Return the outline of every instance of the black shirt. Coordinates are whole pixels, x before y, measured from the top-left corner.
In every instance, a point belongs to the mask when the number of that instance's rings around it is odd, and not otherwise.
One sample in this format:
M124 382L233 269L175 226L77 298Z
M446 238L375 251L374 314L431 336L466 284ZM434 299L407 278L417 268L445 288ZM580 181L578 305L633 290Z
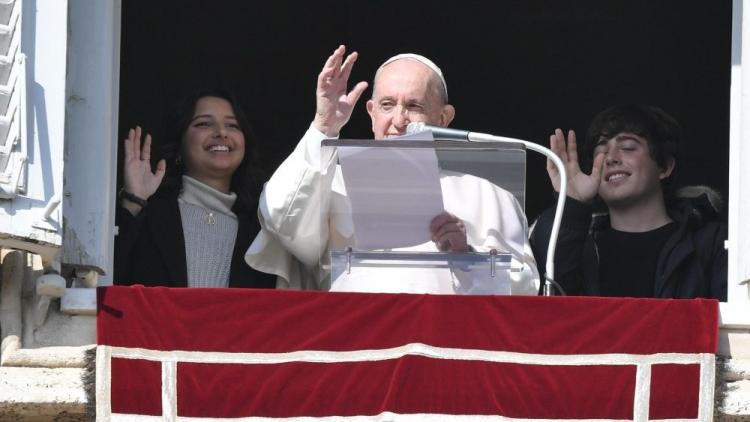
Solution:
M601 292L601 296L628 297L655 297L654 289L656 273L656 266L659 256L664 244L677 227L676 223L672 222L654 230L643 232L622 232L610 228L601 232L597 238Z

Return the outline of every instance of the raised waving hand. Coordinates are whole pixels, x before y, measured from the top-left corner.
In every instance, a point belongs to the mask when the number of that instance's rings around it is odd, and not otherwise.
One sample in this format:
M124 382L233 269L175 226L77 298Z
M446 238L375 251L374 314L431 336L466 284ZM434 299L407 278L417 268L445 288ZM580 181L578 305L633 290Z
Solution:
M568 181L567 196L582 202L587 202L593 199L597 195L601 181L601 174L604 161L604 154L599 154L595 157L591 174L588 175L581 170L578 158L576 136L573 130L568 131L567 143L562 129L556 129L554 133L550 135L550 149L561 158L566 168ZM552 161L548 159L546 168L554 188L558 193L560 188L560 174Z
M135 129L131 128L128 133L128 137L124 141L124 156L123 167L124 191L138 198L146 200L154 194L160 185L165 174L166 170L166 163L164 159L160 160L157 164L156 171L152 171L150 162L151 154L151 146L152 140L150 134L146 135L142 145L141 142L142 131L140 127L136 127ZM134 215L140 211L141 206L135 202L122 198L122 205Z
M316 94L316 113L313 122L313 126L326 135L332 137L338 135L341 129L350 119L354 106L368 85L364 80L356 84L351 91L347 92L348 80L353 66L359 54L354 52L344 58L346 51L345 46L341 45L328 58L318 76Z

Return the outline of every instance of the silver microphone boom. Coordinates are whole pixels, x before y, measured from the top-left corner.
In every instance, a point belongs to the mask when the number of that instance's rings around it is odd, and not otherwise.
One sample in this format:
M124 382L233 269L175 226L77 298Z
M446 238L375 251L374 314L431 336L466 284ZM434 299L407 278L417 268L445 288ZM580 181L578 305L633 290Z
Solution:
M469 131L449 128L432 125L429 125L423 122L412 122L407 125L406 133L411 134L421 132L427 130L431 131L435 139L469 141Z

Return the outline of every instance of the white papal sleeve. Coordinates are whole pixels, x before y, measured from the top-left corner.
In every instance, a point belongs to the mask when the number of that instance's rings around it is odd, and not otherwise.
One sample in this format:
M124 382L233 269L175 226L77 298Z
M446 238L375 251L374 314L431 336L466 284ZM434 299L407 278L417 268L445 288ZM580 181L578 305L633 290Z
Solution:
M330 203L331 192L330 188L335 172L335 156L321 156L321 141L328 137L311 126L290 155L278 168L265 185L259 201L258 216L261 228L260 232L247 251L245 257L246 262L255 269L278 275L277 288L319 289L318 265L320 256L326 249L328 234L327 219L321 219L321 211L327 213Z

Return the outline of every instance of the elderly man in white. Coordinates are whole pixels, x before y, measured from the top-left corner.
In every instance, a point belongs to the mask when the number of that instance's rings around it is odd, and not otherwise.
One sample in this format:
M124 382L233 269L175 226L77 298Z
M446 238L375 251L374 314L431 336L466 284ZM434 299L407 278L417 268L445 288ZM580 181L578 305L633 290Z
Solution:
M406 250L458 252L498 250L511 253L518 271L503 282L487 274L475 275L456 269L370 269L359 276L339 281L320 271L320 258L328 249L345 247L342 234L335 232L336 223L320 217L322 211L335 218L346 197L340 168L333 157L321 157L321 140L338 137L341 128L348 122L356 102L367 87L367 82L359 82L347 93L348 79L357 57L356 51L345 57L345 48L342 44L327 60L317 80L315 117L310 127L289 157L279 167L265 186L258 205L261 231L246 253L246 260L253 268L278 275L277 287L318 290L448 294L537 294L539 277L526 235L527 221L519 204L511 194L486 180L470 175L441 171L440 180L445 211L434 217L429 227L433 242ZM447 87L441 70L429 59L415 54L400 54L385 61L376 72L372 98L366 103L375 139L382 139L405 134L409 122L421 122L446 127L454 119L455 109L448 102Z

